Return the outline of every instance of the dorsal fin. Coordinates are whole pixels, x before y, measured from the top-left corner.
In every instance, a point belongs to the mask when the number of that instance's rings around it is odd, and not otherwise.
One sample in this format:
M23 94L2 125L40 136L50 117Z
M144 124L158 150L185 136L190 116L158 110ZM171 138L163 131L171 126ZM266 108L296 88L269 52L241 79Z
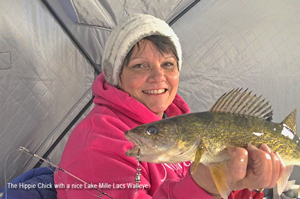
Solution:
M272 120L273 113L272 112L271 107L269 104L269 102L265 102L265 99L261 99L261 96L257 97L256 95L251 95L251 92L248 92L248 89L242 91L242 87L241 89L237 88L238 89L234 89L229 92L222 95L213 106L210 110L212 112L223 112L239 114L247 115L261 118L267 120Z
M297 109L295 109L283 120L282 124L284 124L289 128L291 129L293 133L297 135L296 124L296 117Z

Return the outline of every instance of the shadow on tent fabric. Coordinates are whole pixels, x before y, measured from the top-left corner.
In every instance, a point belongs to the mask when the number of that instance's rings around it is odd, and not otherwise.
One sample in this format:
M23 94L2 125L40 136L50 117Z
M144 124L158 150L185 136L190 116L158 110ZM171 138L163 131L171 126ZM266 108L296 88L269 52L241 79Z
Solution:
M55 167L42 167L40 168L32 169L20 175L8 183L6 184L7 192L5 190L5 186L0 189L0 193L3 193L2 199L21 199L19 198L26 199L56 199L57 192L54 186L54 175Z

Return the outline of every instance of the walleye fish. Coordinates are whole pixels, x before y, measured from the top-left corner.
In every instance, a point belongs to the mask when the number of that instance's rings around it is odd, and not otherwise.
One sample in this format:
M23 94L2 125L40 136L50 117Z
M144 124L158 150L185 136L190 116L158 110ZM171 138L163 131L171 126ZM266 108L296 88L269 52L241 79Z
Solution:
M227 198L231 191L228 187L226 176L222 170L229 157L226 151L227 146L241 147L246 148L250 143L257 147L264 143L268 145L271 151L279 153L285 164L287 166L285 175L277 182L278 193L281 194L292 171L294 165L300 165L300 143L296 128L296 109L289 114L281 123L275 123L271 121L273 114L269 102L265 102L265 99L258 97L247 90L235 89L222 95L210 110L206 112L191 113L168 118L151 123L142 125L126 132L125 135L128 140L135 143L135 147L127 151L125 155L136 157L139 155L141 161L155 163L176 163L188 161L199 162L207 166L210 170L219 192L223 198ZM196 170L198 164L193 164L192 173Z

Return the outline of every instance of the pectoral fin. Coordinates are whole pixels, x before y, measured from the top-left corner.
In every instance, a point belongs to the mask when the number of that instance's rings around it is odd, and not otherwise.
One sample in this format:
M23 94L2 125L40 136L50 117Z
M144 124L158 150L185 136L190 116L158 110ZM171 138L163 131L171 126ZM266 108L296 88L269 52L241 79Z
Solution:
M203 147L201 145L197 148L194 161L192 167L191 174L193 174L195 172L200 161L203 153L204 153Z
M211 164L208 166L212 175L214 181L219 192L223 199L227 199L231 191L228 186L228 178L226 174L227 174L226 167L227 162L219 162L221 163Z
M288 166L287 165L285 173L278 181L276 186L273 191L273 194L274 198L280 198L279 196L281 195L285 188L287 184L288 180L290 176L294 166L292 165Z

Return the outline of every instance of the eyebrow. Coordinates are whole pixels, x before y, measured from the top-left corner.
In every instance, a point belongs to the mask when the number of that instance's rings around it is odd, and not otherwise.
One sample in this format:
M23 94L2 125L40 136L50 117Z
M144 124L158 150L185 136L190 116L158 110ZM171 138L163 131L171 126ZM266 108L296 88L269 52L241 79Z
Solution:
M169 55L171 56L165 57L165 59L174 58L176 61L176 57L173 55Z
M148 60L148 58L146 57L134 57L129 60L130 61L137 59L144 59ZM173 55L171 55L167 57L164 57L164 59L167 59L172 58L176 60L176 57Z
M129 60L130 61L137 59L148 59L146 58L138 57L134 57Z

